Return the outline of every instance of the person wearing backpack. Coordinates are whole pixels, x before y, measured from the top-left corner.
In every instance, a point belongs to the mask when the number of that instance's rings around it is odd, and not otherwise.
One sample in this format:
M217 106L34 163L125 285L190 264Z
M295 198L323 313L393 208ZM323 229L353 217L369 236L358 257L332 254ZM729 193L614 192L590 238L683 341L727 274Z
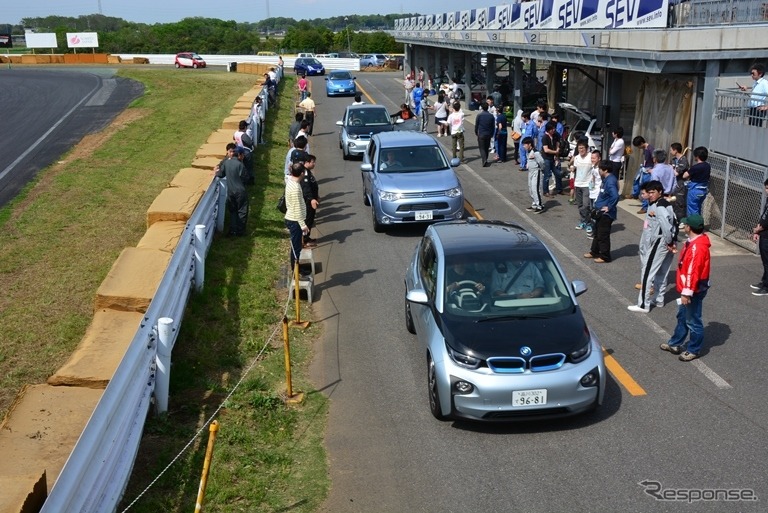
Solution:
M639 245L639 252L641 259L641 268L638 299L636 304L628 306L628 310L641 313L649 313L651 305L659 307L664 307L664 298L667 286L667 276L670 270L676 249L676 243L678 228L678 222L675 216L672 204L663 196L664 188L661 182L657 180L651 180L642 186L648 197L648 206Z

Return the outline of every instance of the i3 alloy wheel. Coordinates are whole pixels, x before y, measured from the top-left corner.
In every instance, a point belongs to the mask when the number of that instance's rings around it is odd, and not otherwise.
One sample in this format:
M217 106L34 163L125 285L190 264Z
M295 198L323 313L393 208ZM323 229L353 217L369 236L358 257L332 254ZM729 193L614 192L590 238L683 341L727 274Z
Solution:
M410 305L409 301L405 298L405 304L404 308L405 312L405 325L408 332L412 334L416 334L415 326L414 325Z
M429 405L432 415L438 420L446 420L447 417L443 414L441 409L436 374L435 365L431 357L428 357L428 385Z

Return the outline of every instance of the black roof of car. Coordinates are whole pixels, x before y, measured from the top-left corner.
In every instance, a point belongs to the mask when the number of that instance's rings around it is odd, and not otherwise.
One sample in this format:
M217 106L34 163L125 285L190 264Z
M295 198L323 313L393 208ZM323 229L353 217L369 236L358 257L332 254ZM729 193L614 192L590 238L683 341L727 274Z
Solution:
M479 220L471 218L466 220L447 221L434 224L429 228L436 233L446 255L460 254L470 252L475 253L479 251L492 251L516 248L519 249L548 251L543 243L534 235L521 226L516 224L493 220Z

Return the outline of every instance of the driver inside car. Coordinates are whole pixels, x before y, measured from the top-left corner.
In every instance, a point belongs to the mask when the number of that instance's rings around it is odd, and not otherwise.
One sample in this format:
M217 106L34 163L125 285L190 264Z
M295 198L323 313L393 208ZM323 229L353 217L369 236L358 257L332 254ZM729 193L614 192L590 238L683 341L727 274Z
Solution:
M475 265L462 260L458 260L451 265L446 266L446 291L449 296L453 293L457 293L460 289L471 289L477 294L482 294L486 288L482 282L481 273L478 273Z
M497 263L492 274L491 285L492 297L497 298L511 299L534 298L544 296L545 284L541 273L535 265L528 261L509 261Z
M397 160L393 151L386 151L385 154L385 160L381 164L380 169L383 170L390 168L402 167L402 163Z

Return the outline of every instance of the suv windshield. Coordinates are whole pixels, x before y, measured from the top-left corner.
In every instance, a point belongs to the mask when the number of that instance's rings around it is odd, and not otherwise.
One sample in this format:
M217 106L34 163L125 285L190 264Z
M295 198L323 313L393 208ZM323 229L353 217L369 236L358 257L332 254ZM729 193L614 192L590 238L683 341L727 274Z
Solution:
M434 145L429 146L420 146L397 148L384 148L380 151L379 158L379 171L383 173L393 173L416 172L434 171L443 170L453 172L443 153L438 146Z
M571 313L574 305L567 291L567 286L549 254L542 249L528 249L510 248L503 251L468 253L447 256L444 274L445 314L485 321L521 318L545 318Z

